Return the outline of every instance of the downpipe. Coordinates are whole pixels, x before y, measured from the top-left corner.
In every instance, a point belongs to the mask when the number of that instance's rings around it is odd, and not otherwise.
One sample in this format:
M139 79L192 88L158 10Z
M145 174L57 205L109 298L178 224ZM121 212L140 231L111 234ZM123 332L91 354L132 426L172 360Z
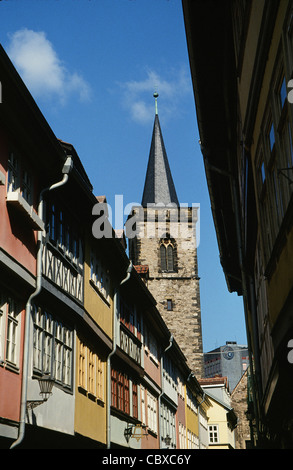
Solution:
M163 391L163 358L166 352L172 347L174 338L172 334L170 335L169 344L165 349L162 354L161 359L161 385L162 389L160 395L159 393L158 402L159 422L159 448L162 448L162 429L161 410L161 398L164 392Z
M42 264L43 248L44 246L43 241L46 234L45 230L41 231L38 231L37 250L37 262L36 285L35 291L30 296L26 304L25 313L24 349L23 352L23 365L22 369L23 373L22 382L20 412L20 420L17 439L12 444L10 447L11 450L20 445L24 438L25 432L25 423L27 399L28 370L29 362L30 331L30 323L32 304L33 299L40 293L42 286ZM39 200L38 211L38 215L43 222L43 207L44 203L43 199L44 193L51 191L60 187L67 183L72 166L72 158L68 157L65 163L62 171L64 174L62 180L41 191Z
M110 424L111 416L111 360L112 356L116 353L117 343L117 323L119 319L118 304L117 300L118 294L118 289L115 289L113 303L113 346L112 350L109 354L107 360L107 449L111 449L111 422ZM119 287L128 281L131 275L132 268L133 268L132 262L131 260L127 270L126 277L120 282Z

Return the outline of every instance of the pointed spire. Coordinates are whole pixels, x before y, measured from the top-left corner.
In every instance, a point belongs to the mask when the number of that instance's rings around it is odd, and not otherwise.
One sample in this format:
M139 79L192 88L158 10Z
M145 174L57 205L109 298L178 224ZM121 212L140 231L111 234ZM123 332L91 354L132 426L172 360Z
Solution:
M152 139L149 157L145 183L142 200L142 206L147 208L147 204L157 203L167 204L174 203L179 206L179 204L166 152L163 139L159 120L157 103L158 93L154 93L155 101L155 117L153 129Z

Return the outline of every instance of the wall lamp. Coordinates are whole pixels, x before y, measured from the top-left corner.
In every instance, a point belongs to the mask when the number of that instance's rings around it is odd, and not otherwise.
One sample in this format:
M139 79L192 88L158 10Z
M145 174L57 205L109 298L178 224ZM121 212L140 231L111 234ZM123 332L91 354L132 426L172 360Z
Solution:
M27 410L30 410L42 404L48 400L48 399L52 394L52 390L54 382L54 381L51 377L51 376L46 375L38 379L38 381L40 389L40 395L44 398L41 400L27 400Z

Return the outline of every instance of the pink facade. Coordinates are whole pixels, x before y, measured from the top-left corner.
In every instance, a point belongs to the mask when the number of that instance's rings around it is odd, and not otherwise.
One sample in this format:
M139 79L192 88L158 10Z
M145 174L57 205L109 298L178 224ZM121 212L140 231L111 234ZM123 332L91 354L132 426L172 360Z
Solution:
M36 233L30 227L24 217L20 219L18 210L14 207L10 207L6 200L8 185L8 162L11 149L14 146L0 129L0 171L5 177L5 184L0 186L0 247L17 262L33 275L36 275ZM34 198L33 205L35 210L36 204L35 184L33 194ZM25 167L26 161L23 155L21 155L23 168ZM19 178L23 177L22 170L19 164ZM35 181L35 176L32 172L30 180Z
M179 423L185 427L186 427L186 417L185 406L185 402L183 398L179 393L178 396L178 404L176 416L176 440L177 444L176 447L179 448L180 448L179 432Z

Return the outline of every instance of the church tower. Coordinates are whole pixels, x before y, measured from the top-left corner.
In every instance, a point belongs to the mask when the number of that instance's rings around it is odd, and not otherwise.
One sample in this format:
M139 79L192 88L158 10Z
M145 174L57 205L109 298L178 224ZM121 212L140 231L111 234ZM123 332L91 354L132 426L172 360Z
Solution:
M158 114L157 101L158 94L154 93L156 108L151 145L141 206L132 208L132 217L135 217L135 235L129 238L129 254L134 266L148 266L149 277L147 283L149 289L157 302L157 307L167 325L186 357L189 366L198 378L203 376L203 359L201 317L196 236L197 207L180 206L177 196L162 135Z

